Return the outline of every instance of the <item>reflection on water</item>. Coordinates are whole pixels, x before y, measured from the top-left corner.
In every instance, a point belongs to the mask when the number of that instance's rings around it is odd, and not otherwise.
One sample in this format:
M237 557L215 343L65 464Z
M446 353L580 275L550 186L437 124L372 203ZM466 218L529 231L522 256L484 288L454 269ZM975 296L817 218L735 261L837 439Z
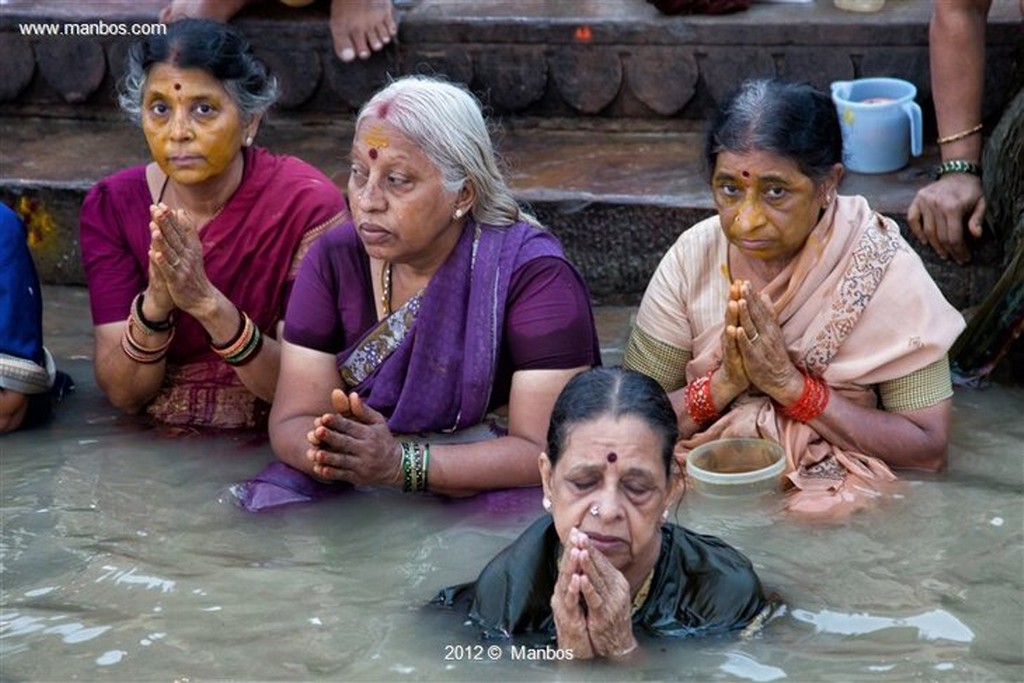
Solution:
M1024 388L1000 387L958 393L949 473L912 476L898 494L842 524L816 525L784 518L772 497L722 502L691 492L676 512L680 524L724 537L750 555L769 590L780 595L788 607L754 640L647 641L645 658L634 668L522 660L510 647L461 651L447 646L477 644L476 634L455 615L423 606L441 587L473 578L484 563L540 514L540 493L534 489L457 502L365 490L317 504L257 516L231 505L226 489L272 459L267 443L238 435L174 436L116 416L99 397L84 359L71 364L81 389L58 422L39 431L0 438L3 528L0 537L0 675L5 680L339 679L576 680L906 681L1024 680L1024 490Z

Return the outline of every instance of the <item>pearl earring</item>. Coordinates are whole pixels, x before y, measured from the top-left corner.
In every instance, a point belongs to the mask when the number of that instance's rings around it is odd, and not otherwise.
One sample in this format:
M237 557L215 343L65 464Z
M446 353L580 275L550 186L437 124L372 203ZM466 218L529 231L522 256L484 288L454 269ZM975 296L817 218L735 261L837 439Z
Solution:
M542 507L546 510L544 511L550 512L552 507L552 503L550 499L545 496L542 500Z
M456 209L453 215L453 219L457 220L461 218L463 214L463 210L461 209Z
M249 147L252 145L253 141L253 136L248 136L245 141L244 147Z
M662 519L663 521L667 521L669 516L669 510L665 509L662 514Z

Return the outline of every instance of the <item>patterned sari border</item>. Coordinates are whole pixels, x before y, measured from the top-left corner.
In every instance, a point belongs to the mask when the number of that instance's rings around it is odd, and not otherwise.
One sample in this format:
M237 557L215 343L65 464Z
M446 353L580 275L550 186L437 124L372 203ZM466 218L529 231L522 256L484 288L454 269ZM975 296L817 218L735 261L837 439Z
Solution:
M347 387L352 388L366 380L403 342L411 330L417 318L421 305L424 290L420 290L395 312L379 322L377 326L363 338L354 350L339 366L340 373Z
M802 360L804 368L817 376L822 376L828 365L856 324L881 282L894 256L901 248L898 229L886 223L886 219L876 213L874 221L864 232L852 254L847 268L832 300L826 320L805 352Z

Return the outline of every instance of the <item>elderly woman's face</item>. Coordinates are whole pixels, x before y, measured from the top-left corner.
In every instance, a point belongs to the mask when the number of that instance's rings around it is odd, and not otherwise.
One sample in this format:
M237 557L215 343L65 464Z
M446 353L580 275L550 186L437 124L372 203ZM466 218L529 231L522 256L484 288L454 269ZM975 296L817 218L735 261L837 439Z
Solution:
M445 258L461 231L461 224L453 219L453 214L462 194L445 191L440 171L418 147L385 120L368 115L360 124L354 136L348 191L351 212L358 234L371 257L392 262L436 262Z
M542 455L541 468L545 492L551 502L551 512L559 537L565 545L574 526L586 533L594 545L621 571L626 571L637 562L652 566L660 551L662 514L677 501L682 489L678 486L670 488L661 453L661 438L640 418L629 414L613 418L605 415L570 428L564 450L553 469L546 457Z
M161 63L151 67L147 76L143 100L142 125L153 159L170 178L185 185L194 185L218 177L239 157L246 129L238 107L219 81L205 70L196 68L181 68Z
M712 192L724 232L731 244L749 257L764 261L788 261L800 251L817 222L820 212L826 204L826 192L816 186L810 178L802 173L792 160L767 152L754 151L745 153L723 152L718 155L712 178Z

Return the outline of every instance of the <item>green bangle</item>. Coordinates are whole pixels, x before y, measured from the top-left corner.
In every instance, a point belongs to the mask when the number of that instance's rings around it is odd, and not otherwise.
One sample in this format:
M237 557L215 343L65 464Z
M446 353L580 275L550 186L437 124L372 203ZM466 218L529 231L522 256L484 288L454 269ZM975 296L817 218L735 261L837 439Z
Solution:
M423 443L423 450L422 473L422 491L428 491L428 472L430 452L430 447L429 443Z
M416 493L426 491L428 486L427 477L427 469L429 465L429 443L401 442L402 459L401 463L403 475L403 491L407 493Z
M403 491L408 493L413 491L413 468L414 448L413 444L407 442L403 442L399 445L401 446L402 458L401 462L403 473Z
M982 167L977 163L960 159L943 161L938 168L938 177L941 178L945 175L951 173L960 173L972 175L980 178L982 173Z

